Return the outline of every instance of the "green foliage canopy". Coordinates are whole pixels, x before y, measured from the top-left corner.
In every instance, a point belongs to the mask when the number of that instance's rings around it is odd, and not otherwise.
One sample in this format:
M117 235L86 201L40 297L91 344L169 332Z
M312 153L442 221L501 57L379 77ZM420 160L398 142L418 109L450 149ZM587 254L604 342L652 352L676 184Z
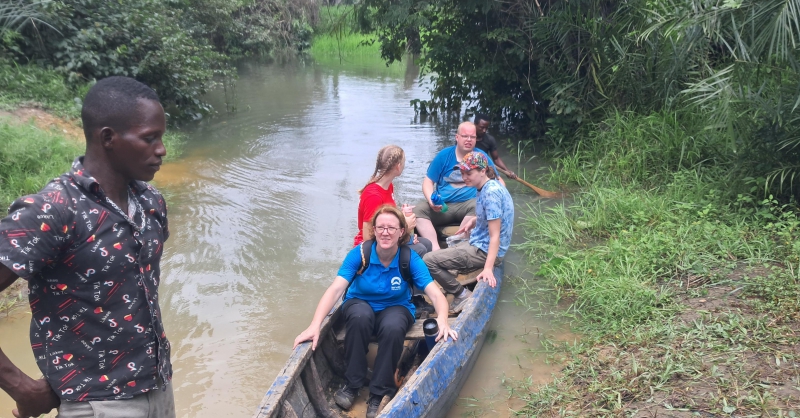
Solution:
M121 75L133 77L153 87L159 94L171 114L180 118L196 118L212 110L201 98L213 84L214 75L231 76L234 72L228 64L230 57L249 54L267 55L279 50L295 51L308 45L311 24L316 18L316 4L309 0L262 0L246 1L200 0L53 0L49 1L15 0L24 6L4 19L0 14L0 22L29 22L24 26L17 25L5 31L0 47L0 54L9 55L19 62L31 62L44 67L52 67L64 73L71 82L85 82L113 75Z
M795 114L800 104L800 0L569 0L515 0L500 2L489 0L364 0L359 9L364 30L374 31L381 42L382 56L389 61L400 60L407 51L421 54L422 68L432 77L431 100L417 102L421 111L461 109L465 104L497 116L511 126L534 137L547 137L556 145L571 146L579 135L615 110L629 110L645 114L667 110L701 113L707 120L705 129L718 144L723 157L746 166L750 176L764 179L763 188L798 195L800 191L800 120Z

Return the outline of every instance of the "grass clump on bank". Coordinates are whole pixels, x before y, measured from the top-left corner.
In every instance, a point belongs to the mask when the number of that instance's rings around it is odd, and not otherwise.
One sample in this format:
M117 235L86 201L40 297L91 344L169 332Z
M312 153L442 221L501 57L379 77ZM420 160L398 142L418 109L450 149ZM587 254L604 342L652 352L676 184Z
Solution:
M311 55L315 57L320 56L367 56L380 57L380 47L378 43L373 43L374 39L371 35L367 35L355 33L350 33L339 36L332 34L322 34L314 37L310 50Z
M76 118L80 115L81 101L88 91L90 84L84 83L73 85L68 84L61 73L35 65L21 65L6 59L0 59L0 108L11 110L21 106L32 106L44 108L64 117Z
M374 35L360 33L360 29L355 15L356 11L353 6L337 5L339 6L324 6L320 8L319 21L314 29L315 33L309 52L314 57L326 58L332 56L363 56L380 57L380 43L376 42Z
M69 170L71 164L76 156L82 154L83 148L73 141L69 140L58 134L40 129L30 124L10 124L4 121L0 121L0 141L3 145L0 149L0 207L7 208L13 200L18 197L38 191L50 180Z
M657 113L646 116L619 112L596 126L569 152L556 159L559 168L552 173L552 181L579 186L572 200L530 218L525 224L528 239L520 246L539 267L538 274L558 297L572 303L565 314L585 337L580 344L561 347L572 356L559 380L538 390L523 386L517 394L528 403L524 412L530 415L665 415L677 410L689 416L694 413L777 416L792 409L791 399L800 397L798 367L800 335L800 282L796 271L800 265L800 224L794 204L755 194L761 180L749 178L736 167L741 154L729 151L691 114Z

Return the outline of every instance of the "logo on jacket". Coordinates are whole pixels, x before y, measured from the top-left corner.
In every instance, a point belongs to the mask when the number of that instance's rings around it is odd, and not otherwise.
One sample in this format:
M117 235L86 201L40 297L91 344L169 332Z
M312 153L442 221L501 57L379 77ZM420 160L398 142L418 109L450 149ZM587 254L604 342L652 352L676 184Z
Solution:
M392 291L396 291L400 290L401 282L402 284L402 279L399 277L393 277L391 280L391 289Z

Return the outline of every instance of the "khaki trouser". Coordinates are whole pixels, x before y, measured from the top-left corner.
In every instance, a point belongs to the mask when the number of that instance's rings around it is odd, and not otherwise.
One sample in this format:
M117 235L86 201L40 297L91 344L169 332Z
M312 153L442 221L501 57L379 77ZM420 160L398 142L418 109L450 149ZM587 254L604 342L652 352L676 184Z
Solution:
M172 385L168 384L165 390L155 389L130 399L80 402L62 402L58 410L57 418L176 418Z
M417 218L427 219L431 221L434 227L441 227L451 225L459 225L465 216L475 216L476 200L474 198L463 202L453 203L447 203L448 209L447 213L435 212L425 200L417 204L413 210Z
M423 258L434 280L442 286L444 292L457 295L462 291L463 287L449 270L456 270L460 272L472 271L483 268L486 262L487 254L476 247L472 246L467 242L461 242L453 247L427 253ZM495 266L499 265L503 260L499 256L495 261Z

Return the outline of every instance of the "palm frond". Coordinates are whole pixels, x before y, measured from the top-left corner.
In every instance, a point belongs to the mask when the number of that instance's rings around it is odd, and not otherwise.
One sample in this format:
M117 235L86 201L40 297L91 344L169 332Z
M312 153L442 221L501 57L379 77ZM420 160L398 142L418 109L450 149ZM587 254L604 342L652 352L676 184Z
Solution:
M22 29L25 25L37 22L49 26L44 20L44 15L43 8L51 0L46 0L30 2L23 0L8 0L5 2L0 3L0 36L10 30L15 31Z

